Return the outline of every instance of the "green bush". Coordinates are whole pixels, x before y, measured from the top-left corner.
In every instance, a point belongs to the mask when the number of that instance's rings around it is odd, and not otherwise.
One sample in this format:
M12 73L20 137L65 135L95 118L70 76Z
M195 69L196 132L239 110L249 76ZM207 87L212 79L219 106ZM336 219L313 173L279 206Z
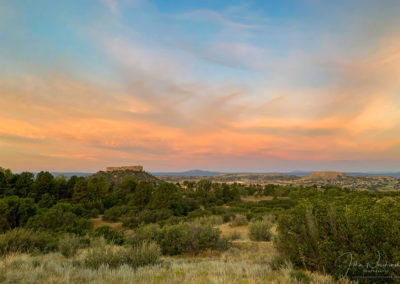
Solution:
M322 192L301 202L294 208L282 214L278 220L276 246L281 255L298 267L330 273L336 278L357 276L361 275L370 277L377 276L381 278L396 275L396 268L389 268L381 272L373 270L366 272L364 267L369 263L391 264L400 262L400 211L398 210L400 203L398 199L388 198L380 199L368 196L369 193L355 193L344 196L337 193L333 196ZM362 265L348 266L351 260Z
M266 221L262 220L264 221L259 221L251 222L248 227L249 231L249 236L251 240L256 241L270 241L272 236L271 232L271 228L272 226L270 222Z
M67 258L72 257L76 254L81 244L80 238L76 236L72 235L64 235L59 241L58 245L58 249L61 254L65 257Z
M223 250L227 249L227 245L223 244L224 240L221 241L220 235L221 233L219 229L214 228L210 225L202 225L191 223L185 223L176 225L166 226L161 229L158 235L158 242L160 245L164 254L175 255L185 253L193 253L195 254L206 249L219 249Z
M98 269L101 265L107 266L112 269L117 268L122 265L128 263L128 254L126 249L121 247L103 246L94 248L89 251L84 260L85 266L92 269Z
M158 244L154 242L148 242L146 241L134 247L130 250L129 251L129 264L134 267L138 267L143 266L156 264L160 262L161 250Z
M96 229L94 234L99 237L102 236L108 242L106 243L110 243L118 245L123 245L125 242L126 237L125 236L123 233L111 228L110 226L104 225L105 226L101 226Z
M79 211L80 208L68 203L59 203L48 209L43 209L39 211L39 213L29 219L26 226L29 228L36 229L49 230L53 232L66 232L83 235L86 231L90 230L93 226L92 222L85 218L80 217L79 214L84 213Z
M129 235L127 239L127 243L132 246L136 246L145 241L157 241L159 232L161 227L157 224L148 224L150 225L145 225L138 228L130 234Z
M222 237L218 239L215 245L215 246L214 250L215 249L219 251L225 251L229 249L231 245L231 244L227 238L223 237Z
M57 238L45 232L35 232L31 230L21 228L17 228L0 235L0 255L3 255L11 253L28 253L37 252L46 253L55 250L57 247Z
M92 269L97 269L103 266L107 266L112 269L120 267L122 265L129 265L135 268L142 266L155 264L159 263L161 254L160 247L156 243L152 242L143 242L137 246L130 248L102 246L90 250L86 257L84 261L84 265Z
M127 214L129 211L129 207L125 206L115 206L105 210L103 217L101 219L112 222L116 222L119 221L122 216Z

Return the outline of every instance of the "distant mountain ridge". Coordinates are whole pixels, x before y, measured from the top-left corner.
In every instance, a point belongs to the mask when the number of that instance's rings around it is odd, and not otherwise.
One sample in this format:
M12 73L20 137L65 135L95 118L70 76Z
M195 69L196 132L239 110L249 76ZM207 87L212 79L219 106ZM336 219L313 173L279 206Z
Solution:
M219 175L224 173L222 172L218 172L202 170L194 169L196 170L191 170L180 172L152 172L150 173L156 176L214 176Z
M302 171L280 172L263 172L265 173L257 172L225 172L211 171L195 169L196 170L191 170L179 172L149 172L155 176L200 176L198 177L205 176L203 177L212 176L216 176L222 174L275 174L297 176L306 176L318 171ZM400 177L400 172L339 172L348 176L381 176L396 177ZM94 172L50 172L55 176L64 176L68 178L72 176L81 176L86 177L90 176L94 174Z

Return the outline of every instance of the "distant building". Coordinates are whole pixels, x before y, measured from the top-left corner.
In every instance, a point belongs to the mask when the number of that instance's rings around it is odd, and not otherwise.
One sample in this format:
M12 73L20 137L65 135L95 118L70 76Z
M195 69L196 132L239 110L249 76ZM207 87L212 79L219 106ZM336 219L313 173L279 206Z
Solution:
M142 172L143 170L143 166L139 165L135 165L137 166L129 166L113 167L108 167L106 168L106 172L120 171L131 170L129 171Z

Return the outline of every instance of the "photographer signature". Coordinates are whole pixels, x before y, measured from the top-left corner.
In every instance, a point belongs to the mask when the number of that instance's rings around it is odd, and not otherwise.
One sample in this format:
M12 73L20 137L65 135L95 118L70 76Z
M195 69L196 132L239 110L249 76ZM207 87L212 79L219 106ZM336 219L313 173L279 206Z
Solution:
M386 261L385 263L381 263L381 255L378 250L378 260L374 263L369 262L365 263L361 263L356 260L353 260L353 253L349 252L344 253L337 258L335 262L335 266L338 266L338 264L345 265L344 270L343 270L340 278L342 279L347 277L349 272L351 268L356 268L363 269L364 272L369 273L387 273L389 268L400 268L400 262L394 263L389 263Z

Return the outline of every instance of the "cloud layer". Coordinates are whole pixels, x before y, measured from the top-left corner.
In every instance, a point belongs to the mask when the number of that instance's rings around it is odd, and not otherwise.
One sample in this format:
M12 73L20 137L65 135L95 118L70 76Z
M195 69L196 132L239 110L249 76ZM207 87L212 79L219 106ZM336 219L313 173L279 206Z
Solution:
M96 4L98 10L89 23L81 24L75 19L71 29L84 38L76 41L73 50L63 50L55 38L51 64L41 57L41 50L11 50L12 41L32 39L27 36L32 29L42 35L44 31L32 26L14 27L14 35L1 28L11 41L8 45L0 46L0 50L7 50L11 57L0 56L0 62L14 67L0 73L0 165L17 170L98 170L106 166L139 163L151 170L175 170L200 167L209 169L262 171L306 169L371 170L395 170L400 164L400 35L394 28L395 19L388 14L374 16L389 23L365 39L366 17L370 17L372 10L363 11L359 22L341 13L350 33L341 28L340 24L331 29L327 25L319 29L310 27L316 22L305 15L296 15L293 19L266 17L249 6L232 6L221 9L192 9L170 13L160 10L156 3L104 1ZM25 18L19 7L3 6L0 13L14 13ZM46 37L38 36L37 49L46 45ZM26 63L11 64L20 56L21 51ZM201 34L187 34L186 25ZM81 57L85 50L93 51L85 58ZM310 32L317 36L306 43ZM135 18L140 11L145 16ZM354 45L345 44L350 38Z

